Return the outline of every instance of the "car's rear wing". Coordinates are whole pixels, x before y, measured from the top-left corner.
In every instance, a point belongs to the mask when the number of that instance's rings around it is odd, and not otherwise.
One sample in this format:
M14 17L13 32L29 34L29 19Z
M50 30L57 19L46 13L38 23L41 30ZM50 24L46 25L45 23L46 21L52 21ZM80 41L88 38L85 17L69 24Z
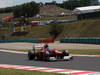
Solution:
M36 48L34 49L39 50L44 47L43 46L43 45L39 44L40 45L35 45L34 44L33 49Z

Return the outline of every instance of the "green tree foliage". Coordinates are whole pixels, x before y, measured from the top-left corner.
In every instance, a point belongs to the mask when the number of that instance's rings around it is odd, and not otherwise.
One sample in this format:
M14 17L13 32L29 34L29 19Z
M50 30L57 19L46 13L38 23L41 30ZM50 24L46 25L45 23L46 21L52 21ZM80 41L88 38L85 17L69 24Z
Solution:
M65 8L72 10L76 7L80 6L80 4L79 0L68 0L70 1L66 1L63 3Z
M26 3L22 5L18 6L16 6L13 12L15 18L16 17L22 17L20 16L27 17L32 17L39 13L39 8L38 4L34 2L29 2L31 3Z
M58 4L59 6L64 8L72 10L77 7L80 7L93 5L93 1L94 3L97 2L95 5L98 5L99 4L98 0L93 0L95 1L91 0L66 0L65 2L64 0L62 4Z
M80 0L80 6L87 6L91 5L91 0Z
M46 2L45 5L56 5L58 3L55 1L51 1L53 2Z
M24 15L21 13L24 13L20 11L22 11L22 6L16 6L13 11L14 18L15 17L19 17Z
M12 12L13 8L14 7L7 7L5 8L0 8L0 13L5 13Z
M49 33L52 37L54 39L55 39L60 35L63 30L63 26L58 23L54 22L50 24L50 28Z

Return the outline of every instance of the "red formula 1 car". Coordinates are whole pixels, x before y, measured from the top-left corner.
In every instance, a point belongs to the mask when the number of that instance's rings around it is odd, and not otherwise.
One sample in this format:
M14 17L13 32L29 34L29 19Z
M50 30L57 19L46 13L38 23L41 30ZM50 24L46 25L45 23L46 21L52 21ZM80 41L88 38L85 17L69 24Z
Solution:
M63 60L69 60L73 59L73 56L70 56L68 51L66 50L59 51L55 49L52 49L48 51L43 51L41 50L37 52L36 51L34 47L33 51L28 51L28 59L31 60L37 60L46 61L50 61Z

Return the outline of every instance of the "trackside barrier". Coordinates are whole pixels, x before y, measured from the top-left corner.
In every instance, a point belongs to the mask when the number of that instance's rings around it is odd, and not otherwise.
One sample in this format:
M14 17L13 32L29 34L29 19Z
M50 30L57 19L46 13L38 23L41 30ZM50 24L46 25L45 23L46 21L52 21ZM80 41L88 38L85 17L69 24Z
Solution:
M20 40L0 40L0 43L8 43L21 42L28 42L33 43L37 43L38 40L36 39L24 39Z
M62 38L64 39L60 39L60 43L77 43L90 44L100 44L100 38Z
M45 38L47 39L39 38L41 39L36 38L38 39L27 39L15 40L0 40L0 43L10 43L19 42L23 42L36 43L54 43L54 40L53 39Z

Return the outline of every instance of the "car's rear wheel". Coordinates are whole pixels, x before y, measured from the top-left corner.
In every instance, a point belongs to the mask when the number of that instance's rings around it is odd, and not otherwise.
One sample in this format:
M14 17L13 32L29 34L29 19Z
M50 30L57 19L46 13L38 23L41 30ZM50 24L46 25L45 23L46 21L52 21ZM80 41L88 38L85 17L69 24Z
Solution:
M30 60L34 60L35 58L35 54L30 51L28 51L28 59Z

